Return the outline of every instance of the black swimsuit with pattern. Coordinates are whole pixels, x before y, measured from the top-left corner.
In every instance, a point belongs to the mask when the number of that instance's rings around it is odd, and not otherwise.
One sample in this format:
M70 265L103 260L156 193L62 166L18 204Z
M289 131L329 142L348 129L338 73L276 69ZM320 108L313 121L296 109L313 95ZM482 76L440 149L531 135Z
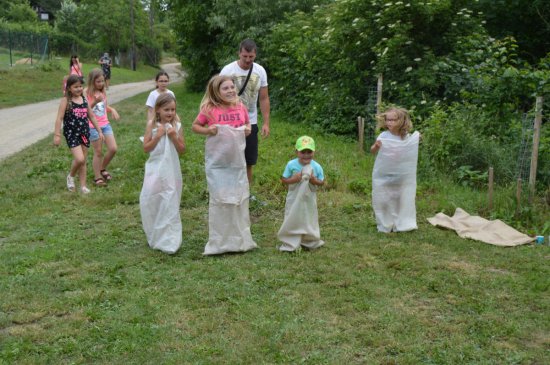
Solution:
M63 133L66 139L69 148L73 148L83 144L89 148L90 144L89 140L90 134L87 111L88 111L88 104L86 98L83 96L83 103L79 104L71 101L71 108L66 110L63 119Z

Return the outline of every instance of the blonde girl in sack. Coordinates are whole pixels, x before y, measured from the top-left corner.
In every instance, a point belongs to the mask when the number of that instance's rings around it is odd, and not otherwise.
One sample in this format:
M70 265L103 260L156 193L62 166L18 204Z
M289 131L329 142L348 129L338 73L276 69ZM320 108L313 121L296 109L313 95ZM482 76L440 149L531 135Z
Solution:
M94 183L97 186L105 186L112 178L111 174L106 169L117 151L117 145L111 125L108 119L108 113L110 112L115 120L119 120L119 113L107 103L107 99L105 78L102 70L96 68L89 73L88 80L88 86L85 92L88 101L101 130L105 137L104 141L107 148L106 154L103 156L103 142L99 140L98 130L90 123L90 138L94 151L93 159Z
M377 116L379 128L387 129L378 136L376 141L371 147L371 154L377 154L372 175L372 204L375 215L378 231L386 233L408 231L417 229L415 201L416 187L416 171L418 155L418 149L420 134L415 131L411 136L412 122L406 109L391 107Z
M70 149L73 156L71 167L66 179L67 189L72 192L76 190L74 178L78 172L80 186L80 190L82 194L87 194L91 192L86 186L86 162L88 150L90 143L90 131L88 123L88 118L94 127L99 130L99 140L103 141L104 137L83 93L83 87L79 77L76 75L71 75L67 80L66 96L61 99L55 123L54 132L54 138L53 142L55 146L59 146L61 139L61 126L63 126L63 134Z
M155 118L147 122L143 143L144 151L150 154L145 166L144 180L140 196L140 209L143 227L149 246L154 249L170 254L176 253L182 243L182 226L179 212L182 187L182 178L179 157L185 150L185 145L183 131L180 123L176 121L176 100L171 94L165 94L158 97L155 107Z
M209 239L204 250L204 255L211 255L229 252L244 252L258 247L251 237L249 213L249 190L244 153L245 143L245 136L249 135L251 130L248 111L238 98L235 85L231 77L217 75L210 79L197 116L191 129L196 133L207 136L205 147L205 169L209 193Z

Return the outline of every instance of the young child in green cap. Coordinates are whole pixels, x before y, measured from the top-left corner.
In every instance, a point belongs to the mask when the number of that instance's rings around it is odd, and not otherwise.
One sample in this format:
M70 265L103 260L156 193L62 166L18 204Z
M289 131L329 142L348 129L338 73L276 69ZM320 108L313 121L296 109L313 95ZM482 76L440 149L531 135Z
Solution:
M325 243L320 238L316 195L317 187L324 185L325 181L323 170L320 164L313 160L316 148L314 139L306 135L297 139L295 147L297 158L288 162L281 178L282 183L288 186L288 191L286 199L284 221L277 235L282 244L278 249L282 251L294 251L302 247L313 249L320 247Z

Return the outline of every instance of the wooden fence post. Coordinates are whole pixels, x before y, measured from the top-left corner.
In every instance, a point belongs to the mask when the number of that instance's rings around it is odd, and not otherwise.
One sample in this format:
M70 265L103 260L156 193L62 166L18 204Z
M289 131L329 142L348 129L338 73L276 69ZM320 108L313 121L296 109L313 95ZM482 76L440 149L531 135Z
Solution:
M533 142L531 162L530 168L529 183L529 202L532 203L535 194L536 180L537 169L538 159L538 154L540 139L540 132L542 119L542 115L543 97L540 96L536 98L535 119L533 133Z
M357 120L358 122L358 138L359 148L360 152L364 152L364 123L365 119L359 116Z

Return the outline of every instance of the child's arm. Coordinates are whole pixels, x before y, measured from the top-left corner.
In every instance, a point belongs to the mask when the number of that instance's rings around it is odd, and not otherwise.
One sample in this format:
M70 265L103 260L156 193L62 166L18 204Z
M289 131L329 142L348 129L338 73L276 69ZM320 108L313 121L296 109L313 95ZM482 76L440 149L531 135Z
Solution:
M214 125L208 127L206 126L201 125L197 117L193 123L192 127L192 131L199 134L206 135L216 135L217 133L217 127Z
M66 98L62 98L59 106L58 111L55 122L54 131L54 137L53 142L55 146L59 146L61 139L61 127L63 119L63 116L65 112L67 105L67 100Z
M152 136L152 132L154 125L153 120L149 120L147 123L143 141L143 147L145 152L148 153L154 150L160 139L164 134L164 129L162 125L159 125L155 137Z
M92 95L87 95L86 97L88 101L89 105L90 108L92 109L100 102L104 100L103 95L99 95L97 98Z
M313 173L310 178L309 183L310 183L317 186L323 186L325 184L325 180L321 180L315 177Z
M286 185L288 185L301 182L302 177L302 173L300 172L298 172L296 173L290 177L289 178L281 177L281 182Z
M176 128L169 128L167 132L168 137L172 140L178 153L180 154L184 153L185 149L185 145L183 132L183 128L180 128L179 131L176 131Z
M147 120L153 120L155 116L154 109L152 107L148 106L146 107L147 109L146 114Z
M249 123L245 124L245 136L248 137L250 135L251 131L251 125L252 124Z
M100 141L104 141L104 136L100 127L99 126L94 114L89 105L88 106L88 118L92 123L94 127L97 131L99 135L99 139Z
M382 144L383 143L379 140L378 140L371 146L370 150L372 154L376 154L379 150Z
M107 107L107 111L111 113L114 119L118 121L120 118L120 117L117 111L115 111L117 110L109 106Z

